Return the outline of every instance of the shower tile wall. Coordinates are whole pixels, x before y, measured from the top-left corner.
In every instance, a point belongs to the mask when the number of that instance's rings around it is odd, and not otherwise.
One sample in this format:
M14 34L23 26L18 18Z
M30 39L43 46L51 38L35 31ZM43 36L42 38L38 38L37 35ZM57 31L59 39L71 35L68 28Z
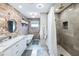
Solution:
M72 55L79 55L79 4L73 4L70 6L62 12L61 13L56 15L56 21L57 29L57 36L59 41L58 41L60 45L61 45ZM68 22L68 29L64 29L63 26L63 22ZM58 17L59 15L59 18L57 18Z

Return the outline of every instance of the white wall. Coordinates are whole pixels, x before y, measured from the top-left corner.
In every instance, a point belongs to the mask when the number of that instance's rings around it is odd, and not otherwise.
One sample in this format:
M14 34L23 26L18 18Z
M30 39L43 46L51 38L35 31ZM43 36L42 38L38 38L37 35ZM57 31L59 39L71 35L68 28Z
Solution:
M45 13L41 13L40 20L40 41L43 46L45 43L46 36L47 28L47 14Z
M54 56L52 55L56 56L57 54L57 45L56 32L56 26L55 21L54 8L52 7L49 12L48 15L48 36L47 43L49 51L50 56Z

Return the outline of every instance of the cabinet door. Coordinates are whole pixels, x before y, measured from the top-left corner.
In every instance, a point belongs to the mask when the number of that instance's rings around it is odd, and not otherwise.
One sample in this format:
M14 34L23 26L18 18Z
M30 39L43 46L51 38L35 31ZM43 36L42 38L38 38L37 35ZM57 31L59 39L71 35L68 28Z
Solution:
M17 55L19 51L17 48L19 45L20 44L16 44L12 46L3 52L2 53L1 55L4 56L17 56Z
M7 51L2 52L1 56L11 56L12 55L11 51L12 53L12 49L10 48L6 50Z
M26 43L25 39L24 39L20 41L19 44L19 51L18 55L21 55L24 51L26 47Z
M16 44L15 45L11 47L12 51L11 54L12 52L12 56L17 56L19 51L18 46L19 48L19 44L18 43Z
M26 48L26 39L22 39L22 40L18 42L3 52L2 53L1 55L4 56L19 56L23 53Z

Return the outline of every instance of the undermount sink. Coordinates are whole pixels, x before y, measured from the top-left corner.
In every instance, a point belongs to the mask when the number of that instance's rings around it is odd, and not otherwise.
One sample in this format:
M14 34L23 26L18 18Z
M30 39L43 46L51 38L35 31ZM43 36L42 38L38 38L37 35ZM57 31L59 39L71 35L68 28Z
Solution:
M10 40L8 39L2 39L1 41L0 39L0 43L3 42Z

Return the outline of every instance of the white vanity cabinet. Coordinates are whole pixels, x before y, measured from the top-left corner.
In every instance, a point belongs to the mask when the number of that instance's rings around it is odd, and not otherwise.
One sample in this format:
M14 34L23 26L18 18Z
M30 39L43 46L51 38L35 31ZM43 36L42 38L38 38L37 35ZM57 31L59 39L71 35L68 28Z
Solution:
M27 47L27 43L28 45L29 41L30 43L33 37L33 35L29 34L31 35L25 35L19 36L15 38L9 40L5 42L2 42L2 44L0 44L0 56L21 56L24 51Z
M26 40L27 39L23 38L22 39L14 44L10 47L4 51L2 52L1 56L18 56L22 55L22 54L26 48L27 47L26 44Z
M26 41L28 45L32 40L33 36L32 34L31 34L29 35L27 35L27 41Z
M13 46L12 47L12 53L11 51L12 54L10 55L14 56L18 56L22 55L22 54L24 51L26 47L26 41L27 40L23 39L22 40L18 42Z
M22 54L27 47L26 44L26 39L24 39L25 40L21 40L19 43L19 46L17 47L18 51L17 56L23 55Z
M0 56L11 56L12 52L11 54L12 50L11 48L9 49L8 49L5 51L1 53L0 52Z

